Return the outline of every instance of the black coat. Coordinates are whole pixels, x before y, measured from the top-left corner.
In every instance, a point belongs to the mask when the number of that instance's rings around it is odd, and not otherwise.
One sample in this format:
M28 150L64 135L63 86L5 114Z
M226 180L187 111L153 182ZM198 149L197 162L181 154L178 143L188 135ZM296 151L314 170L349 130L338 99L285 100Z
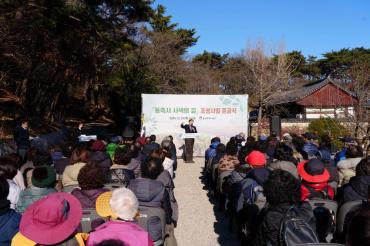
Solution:
M151 153L153 151L160 148L161 147L158 143L154 142L152 142L144 145L142 150L142 154L146 156L149 156Z
M345 202L358 200L367 199L368 195L368 188L370 184L370 176L355 176L350 179L349 183L344 186L343 189L343 203Z
M181 124L181 128L185 129L185 133L197 133L197 129L193 124L192 128L193 127L195 131L191 131L190 125L188 124L184 124L186 125Z
M16 128L14 132L14 139L17 145L17 148L20 149L29 149L30 147L29 134L28 129L25 129L20 126Z

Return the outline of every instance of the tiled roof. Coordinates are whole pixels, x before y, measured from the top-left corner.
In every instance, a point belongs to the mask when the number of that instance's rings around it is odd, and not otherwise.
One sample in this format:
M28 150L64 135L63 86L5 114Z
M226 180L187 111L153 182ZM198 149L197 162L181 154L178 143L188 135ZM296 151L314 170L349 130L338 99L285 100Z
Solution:
M299 101L300 100L310 95L316 91L320 89L329 83L333 84L347 93L352 96L355 97L354 93L343 87L329 77L326 78L312 83L310 83L304 86L293 90L282 92L280 92L271 96L269 100L269 104L274 105L282 104Z

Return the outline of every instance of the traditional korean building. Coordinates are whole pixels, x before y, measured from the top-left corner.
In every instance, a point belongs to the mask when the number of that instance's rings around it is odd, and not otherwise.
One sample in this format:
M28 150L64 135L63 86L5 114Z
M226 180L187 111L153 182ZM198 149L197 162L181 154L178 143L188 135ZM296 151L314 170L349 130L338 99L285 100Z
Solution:
M321 118L344 118L355 114L354 106L358 103L358 101L354 94L329 77L328 78L308 84L302 87L292 90L277 93L270 98L270 105L274 105L274 108L279 108L280 114L282 118L314 119Z

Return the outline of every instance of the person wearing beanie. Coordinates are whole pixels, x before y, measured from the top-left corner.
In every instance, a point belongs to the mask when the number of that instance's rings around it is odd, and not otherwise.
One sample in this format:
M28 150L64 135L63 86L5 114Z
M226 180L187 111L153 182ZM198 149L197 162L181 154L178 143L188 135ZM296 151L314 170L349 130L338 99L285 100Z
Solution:
M98 151L102 151L103 153L106 149L106 146L107 144L105 140L104 136L100 135L98 135L96 140L92 143L91 150L95 152Z
M19 200L17 206L17 211L22 213L26 210L29 205L38 200L52 193L56 192L55 186L56 182L56 173L53 167L47 165L43 166L39 166L34 169L32 173L32 186L27 188L21 192Z
M10 202L7 198L9 191L9 184L5 177L0 176L0 245L9 245L14 235L18 232L19 228L19 224L21 219L21 215L14 210L10 208Z
M330 177L330 175L324 164L321 160L317 159L310 159L312 160L302 162L298 164L297 169L298 173L302 180L301 183L301 200L303 201L308 200L313 198L334 199L334 191L332 187L328 185L328 181Z

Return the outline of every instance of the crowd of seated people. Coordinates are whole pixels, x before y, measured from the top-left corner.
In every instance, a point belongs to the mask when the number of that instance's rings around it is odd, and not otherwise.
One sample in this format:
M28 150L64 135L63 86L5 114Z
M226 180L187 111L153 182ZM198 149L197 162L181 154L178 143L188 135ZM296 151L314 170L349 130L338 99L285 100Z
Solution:
M319 137L312 133L307 133L300 135L286 132L281 139L273 134L268 137L262 136L257 139L251 136L245 139L240 134L229 139L228 143L222 143L218 137L211 139L211 143L205 154L204 180L209 191L218 201L217 208L228 216L229 230L237 233L242 245L293 245L301 243L333 243L349 245L370 245L370 158L365 153L359 144L351 137L343 137L341 149L337 151L330 137L326 135Z
M178 219L178 207L174 192L175 187L173 182L176 172L176 150L171 137L166 137L161 144L156 143L156 138L153 134L147 143L140 138L136 139L117 136L107 140L100 136L94 141L76 143L76 141L63 142L57 146L53 146L46 152L30 148L25 155L24 161L16 154L0 157L0 246L12 245L16 246L25 245L90 245L94 246L103 245L155 245L176 246L177 242L174 233Z

